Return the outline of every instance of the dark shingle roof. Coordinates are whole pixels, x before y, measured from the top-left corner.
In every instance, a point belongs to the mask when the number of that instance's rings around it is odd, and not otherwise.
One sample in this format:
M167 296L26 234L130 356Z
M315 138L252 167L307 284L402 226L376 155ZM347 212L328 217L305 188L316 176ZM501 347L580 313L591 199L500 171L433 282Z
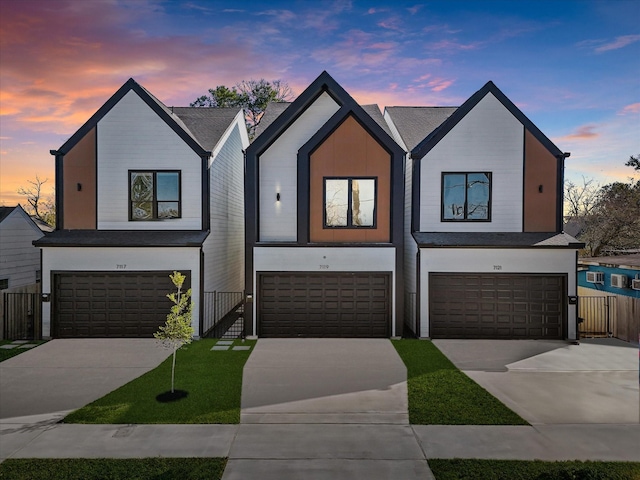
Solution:
M208 231L177 231L173 230L159 231L129 230L58 230L48 234L33 243L37 246L53 246L70 247L74 246L93 247L160 247L201 246L208 235Z
M362 105L363 110L380 126L381 126L390 137L393 138L393 135L389 127L382 114L378 105L376 104L369 105Z
M254 139L258 137L274 120L278 118L280 114L284 112L291 102L273 102L269 103L256 129Z
M0 222L2 222L16 207L7 207L4 206L0 207Z
M213 150L218 142L240 110L240 108L223 108L201 107L171 107L173 112L183 123L203 148L209 151Z
M420 106L416 107L410 106L385 107L406 146L409 152L435 130L454 112L456 111L457 107L430 107Z
M515 248L534 247L557 247L580 248L584 245L568 234L551 232L534 233L530 232L414 232L413 236L420 247L497 247L506 248L511 247Z

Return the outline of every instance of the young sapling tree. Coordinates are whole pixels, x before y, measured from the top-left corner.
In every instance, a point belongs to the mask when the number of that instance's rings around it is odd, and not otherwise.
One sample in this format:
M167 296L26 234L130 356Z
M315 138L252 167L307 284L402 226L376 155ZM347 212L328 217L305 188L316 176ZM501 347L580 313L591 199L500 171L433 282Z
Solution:
M186 276L177 271L175 271L169 276L177 291L166 295L173 303L164 325L159 327L158 332L154 333L154 337L160 341L166 347L172 349L172 357L171 393L174 394L174 387L176 356L177 350L182 346L191 343L194 331L191 325L192 317L191 289L190 288L185 292L181 292Z

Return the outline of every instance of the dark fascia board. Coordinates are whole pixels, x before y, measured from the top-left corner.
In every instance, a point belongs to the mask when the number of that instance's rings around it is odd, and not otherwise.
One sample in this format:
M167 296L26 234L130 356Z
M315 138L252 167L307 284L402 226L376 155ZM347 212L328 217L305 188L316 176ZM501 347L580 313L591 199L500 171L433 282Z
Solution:
M422 158L485 97L488 93L492 93L524 126L539 141L557 158L564 156L562 151L531 122L521 110L513 104L492 81L489 81L466 101L439 127L430 134L412 150L411 157L418 160Z
M307 108L323 93L328 93L336 102L341 107L351 102L357 105L354 99L324 70L282 113L251 143L247 149L247 157L249 158L258 156L262 153L283 133L293 124L298 117L302 115Z
M131 90L132 90L175 132L201 157L209 157L212 153L207 151L190 135L159 105L157 101L150 96L133 78L131 78L121 86L109 100L99 108L97 112L58 149L49 151L53 155L59 155L63 156L71 150L120 100Z

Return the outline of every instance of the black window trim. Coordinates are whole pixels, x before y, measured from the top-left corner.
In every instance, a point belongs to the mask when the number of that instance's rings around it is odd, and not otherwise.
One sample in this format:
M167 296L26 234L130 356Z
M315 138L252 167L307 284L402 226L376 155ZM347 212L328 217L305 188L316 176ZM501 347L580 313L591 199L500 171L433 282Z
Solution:
M492 176L492 172L484 171L449 171L441 173L441 222L451 222L455 223L474 222L491 222L492 214L492 187L493 181ZM486 175L489 180L489 191L488 195L487 218L485 219L471 219L467 218L468 213L467 210L467 195L466 188L468 175L481 174ZM464 219L445 219L444 215L445 211L444 194L445 193L444 180L446 175L465 175L465 191L464 214Z
M378 176L325 176L323 179L323 229L352 229L356 230L371 229L377 229L377 224ZM369 226L358 226L352 224L352 180L374 180L374 197L373 220L373 225ZM331 226L327 225L326 212L326 180L348 180L348 196L347 203L348 207L347 214L347 225L343 226Z
M182 191L181 170L161 170L139 169L129 169L128 173L128 217L129 221L138 222L169 221L182 218ZM153 218L148 220L136 219L133 218L133 213L131 193L131 181L133 173L141 174L142 173L148 173L153 175L153 189L152 212ZM158 218L157 206L158 202L157 197L157 173L177 173L178 177L178 216L171 218Z

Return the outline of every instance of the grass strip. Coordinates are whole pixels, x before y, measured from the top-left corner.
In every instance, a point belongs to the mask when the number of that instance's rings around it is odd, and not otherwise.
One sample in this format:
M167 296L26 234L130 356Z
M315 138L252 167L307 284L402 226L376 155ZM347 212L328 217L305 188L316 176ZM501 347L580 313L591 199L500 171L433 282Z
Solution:
M407 368L408 384L409 418L411 424L462 425L529 425L526 421L503 404L453 365L436 347L431 341L404 339L392 342Z
M207 424L211 423L230 424L239 423L240 414L243 368L256 341L234 341L234 345L250 346L251 350L245 351L211 351L211 347L217 343L217 339L202 339L182 348L177 352L175 380L175 389L186 392L186 396L173 401L159 401L156 397L170 390L171 380L171 356L156 368L101 398L70 414L64 419L65 423L122 424Z
M599 480L636 480L640 478L640 462L594 462L568 461L560 462L538 461L458 459L457 459L430 459L428 463L437 480Z
M30 349L26 348L22 348L16 347L12 349L0 349L0 363L8 359L30 350ZM0 340L0 345L10 344L13 341L9 340ZM30 341L29 344L34 344L34 343L39 345L46 342L44 341ZM36 346L31 348L37 348Z
M60 480L141 480L152 479L156 480L169 479L218 480L222 478L227 459L223 458L144 458L142 459L7 459L0 466L0 479L30 480L37 479Z

